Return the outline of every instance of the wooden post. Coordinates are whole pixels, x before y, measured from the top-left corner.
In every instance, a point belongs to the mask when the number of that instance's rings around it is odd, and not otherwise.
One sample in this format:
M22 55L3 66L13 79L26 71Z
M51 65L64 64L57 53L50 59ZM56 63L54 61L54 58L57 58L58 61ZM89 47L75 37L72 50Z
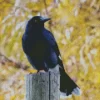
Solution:
M26 100L60 100L60 94L59 90L60 86L60 75L58 70L54 69L48 72L43 72L45 73L41 72L33 74L30 74L26 75Z

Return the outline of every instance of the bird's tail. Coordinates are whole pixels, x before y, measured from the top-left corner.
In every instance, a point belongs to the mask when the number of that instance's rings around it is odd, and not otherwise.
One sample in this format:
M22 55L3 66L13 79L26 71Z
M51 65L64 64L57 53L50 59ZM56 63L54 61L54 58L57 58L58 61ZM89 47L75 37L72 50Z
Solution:
M59 68L60 72L60 86L61 96L63 97L67 96L71 96L73 94L77 95L81 95L81 91L79 87L78 87L76 83L75 85L75 82L69 77L65 71L61 60L60 59L59 64L61 67Z

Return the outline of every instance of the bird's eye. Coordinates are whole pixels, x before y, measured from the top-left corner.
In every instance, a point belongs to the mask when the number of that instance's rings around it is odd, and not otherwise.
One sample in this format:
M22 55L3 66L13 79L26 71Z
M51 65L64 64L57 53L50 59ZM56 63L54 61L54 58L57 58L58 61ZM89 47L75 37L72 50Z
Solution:
M34 20L35 23L37 23L37 20Z

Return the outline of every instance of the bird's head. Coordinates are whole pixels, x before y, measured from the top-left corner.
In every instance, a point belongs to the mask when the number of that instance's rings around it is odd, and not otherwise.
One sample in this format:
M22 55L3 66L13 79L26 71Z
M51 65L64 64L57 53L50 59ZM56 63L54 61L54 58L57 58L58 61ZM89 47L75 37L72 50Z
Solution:
M44 26L44 23L49 20L51 19L49 18L45 18L41 16L34 16L34 17L30 19L28 23L32 26Z

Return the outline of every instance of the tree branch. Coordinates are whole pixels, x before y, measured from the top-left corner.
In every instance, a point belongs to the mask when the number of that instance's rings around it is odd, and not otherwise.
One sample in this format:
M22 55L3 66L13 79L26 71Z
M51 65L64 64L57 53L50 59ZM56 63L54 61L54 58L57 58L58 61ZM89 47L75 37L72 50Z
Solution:
M10 59L4 55L0 53L0 63L3 65L7 64L5 63L10 63L17 68L22 68L20 69L26 70L30 67L26 65L25 65L20 62L16 62Z

